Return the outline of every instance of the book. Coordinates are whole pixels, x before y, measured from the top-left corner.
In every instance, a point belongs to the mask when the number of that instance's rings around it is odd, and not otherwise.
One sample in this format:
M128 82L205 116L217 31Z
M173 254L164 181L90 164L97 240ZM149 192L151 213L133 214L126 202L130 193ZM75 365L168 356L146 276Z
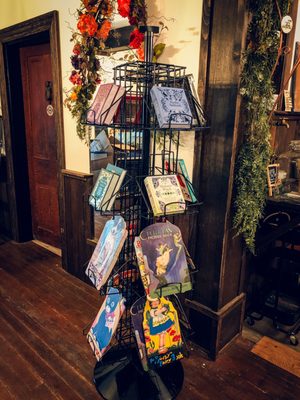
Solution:
M116 288L111 287L108 292L87 335L87 339L93 351L97 361L100 361L104 354L108 349L108 347L115 332L125 308L125 300Z
M182 88L165 87L153 86L150 91L150 94L158 122L160 128L187 128L191 126L193 118L191 110L184 89Z
M179 159L178 162L178 170L179 174L178 175L178 179L180 178L183 182L184 190L182 186L181 188L185 198L185 200L189 201L193 203L197 202L197 198L195 196L194 189L189 177L185 162L183 159ZM186 193L186 198L185 196Z
M90 108L87 113L87 122L89 123L101 125L106 125L110 124L122 98L125 92L125 88L114 84L110 83L100 85L91 107Z
M106 282L115 265L128 234L125 221L121 216L116 216L110 220L107 221L101 234L85 272L97 289L99 290Z
M147 295L155 291L159 284L159 280L155 277L154 272L150 269L148 265L147 259L143 254L141 241L139 237L135 237L134 241L134 245L136 256L138 266L142 283L144 287L145 291Z
M148 296L145 304L143 316L143 326L146 349L149 368L153 368L162 367L183 358L182 347L183 349L183 342L180 330L177 313L172 303L164 297L158 298L152 298Z
M198 120L197 123L201 126L205 126L207 122L206 119L203 109L201 105L198 93L195 86L195 82L193 74L189 74L185 76L187 84L187 90L190 92L192 103L190 106L193 110L197 120Z
M134 332L141 362L142 366L145 371L149 371L147 357L145 340L143 326L143 317L145 305L145 298L141 297L133 304L130 310L132 324L134 329Z
M111 172L119 177L117 183L114 188L114 191L111 198L108 203L106 210L111 210L113 206L115 200L124 180L125 176L127 171L124 169L118 166L108 163L106 167L106 170L110 172Z
M142 230L140 234L140 244L144 262L146 266L145 272L148 273L148 291L151 297L164 296L181 292L186 292L192 288L188 265L186 257L185 248L182 238L180 229L169 222L163 222L150 225ZM155 281L152 280L154 276Z
M119 179L118 175L104 168L101 168L97 179L95 184L89 197L89 204L97 210L105 211L114 192Z
M154 216L159 216L169 214L183 213L186 208L185 202L181 188L176 175L172 174L168 175L154 176L149 176L144 179L145 186L150 202Z

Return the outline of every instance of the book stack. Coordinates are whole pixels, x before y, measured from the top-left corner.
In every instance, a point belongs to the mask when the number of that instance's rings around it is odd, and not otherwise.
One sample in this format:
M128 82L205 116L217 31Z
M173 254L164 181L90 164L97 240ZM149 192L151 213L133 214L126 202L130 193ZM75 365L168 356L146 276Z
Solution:
M111 124L114 116L125 93L125 88L118 85L111 83L100 85L94 100L90 108L87 113L87 122L92 124L103 125L107 125Z
M145 188L146 188L154 216L160 216L169 214L173 214L182 213L186 210L186 206L184 197L178 180L176 175L172 174L171 175L149 176L144 179Z
M185 201L191 202L193 203L197 202L195 195L193 186L190 180L184 159L178 159L177 166L177 172L178 170L177 176ZM165 170L169 173L174 173L174 165L172 168L169 161L165 159L164 164Z
M98 176L97 180L89 197L89 204L96 210L106 211L110 211L113 206L124 179L127 171L124 169L115 165L108 163L106 167L101 169Z
M150 94L154 108L158 123L160 128L189 128L192 124L193 119L191 110L184 89L180 88L166 87L153 86L150 91Z

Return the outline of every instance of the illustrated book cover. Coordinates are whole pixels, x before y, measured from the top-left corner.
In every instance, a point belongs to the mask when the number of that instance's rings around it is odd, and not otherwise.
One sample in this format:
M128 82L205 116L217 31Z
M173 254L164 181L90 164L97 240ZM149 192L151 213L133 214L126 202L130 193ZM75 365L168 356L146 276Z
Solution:
M143 326L143 317L145 305L145 298L141 297L133 304L130 310L131 315L131 319L133 327L140 358L144 371L148 371L148 364L146 348L144 333Z
M160 128L188 128L192 123L193 118L192 114L184 89L180 88L167 87L157 86L153 86L150 91L150 94L155 112L158 122Z
M163 296L186 291L191 290L192 286L186 256L185 247L182 238L181 232L179 228L169 222L163 222L150 225L142 230L140 234L140 240L144 262L151 271L149 277L151 282L152 274L156 278L155 285L151 285L150 296Z
M100 85L93 102L90 108L87 113L87 122L90 123L100 125L107 125L111 123L114 115L118 108L120 102L122 98L125 93L125 88L122 87L113 83L108 83Z
M113 173L119 177L119 178L115 187L114 186L114 191L112 196L108 204L106 209L109 210L111 210L115 201L115 200L124 180L127 171L124 169L120 167L110 163L108 163L106 167L106 170Z
M105 284L112 270L115 265L128 234L125 221L121 216L117 216L106 222L106 223L96 246L86 270L86 274L98 290Z
M101 210L105 211L110 200L114 192L119 179L118 175L104 168L102 168L99 173L98 177L91 193L89 197L89 204L97 210Z
M183 343L177 313L172 303L164 297L156 298L147 297L145 304L143 316L143 326L146 349L149 368L153 368L162 367L183 358L183 351L182 353Z
M171 175L149 176L144 179L145 187L147 191L150 202L154 216L159 216L169 214L182 213L186 210L185 200L178 180L176 175L172 174Z
M134 245L137 261L138 266L142 283L146 294L149 295L159 286L159 280L155 277L154 273L149 267L147 262L147 258L143 256L142 246L140 237L135 237L134 241Z
M116 330L119 322L124 311L125 307L125 300L116 288L111 287L108 292L94 321L87 335L87 339L97 359L99 362L107 350L109 345Z

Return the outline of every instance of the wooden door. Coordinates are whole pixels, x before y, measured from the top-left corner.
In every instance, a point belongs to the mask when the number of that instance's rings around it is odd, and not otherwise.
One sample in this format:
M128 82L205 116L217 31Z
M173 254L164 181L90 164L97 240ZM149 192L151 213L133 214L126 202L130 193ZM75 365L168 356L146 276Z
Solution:
M58 194L58 170L55 126L53 113L49 109L50 101L45 98L46 86L52 83L50 45L44 44L21 48L20 53L24 106L28 165L31 205L33 238L60 248L60 234L59 217Z

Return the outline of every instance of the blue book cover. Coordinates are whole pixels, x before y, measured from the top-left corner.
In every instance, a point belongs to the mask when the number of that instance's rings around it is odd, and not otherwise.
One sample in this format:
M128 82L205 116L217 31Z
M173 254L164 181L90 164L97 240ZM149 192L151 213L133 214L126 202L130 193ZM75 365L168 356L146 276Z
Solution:
M117 216L106 222L106 223L87 267L86 274L98 290L107 282L107 280L117 261L125 240L128 234L125 221L121 216Z
M98 177L91 194L89 197L89 204L95 208L95 209L99 210L101 209L101 205L105 199L105 195L110 185L110 183L114 175L111 171L107 171L106 169L102 168L99 173Z
M183 292L191 290L192 286L185 252L185 247L182 238L180 229L169 222L163 222L150 225L142 230L140 234L140 239L143 255L148 268L149 268L158 282L154 291L153 288L150 294L152 297L168 295L175 293Z
M107 350L113 336L117 328L120 319L124 311L125 307L125 300L116 288L111 287L108 292L94 321L87 335L87 339L98 361L102 358L104 354Z

